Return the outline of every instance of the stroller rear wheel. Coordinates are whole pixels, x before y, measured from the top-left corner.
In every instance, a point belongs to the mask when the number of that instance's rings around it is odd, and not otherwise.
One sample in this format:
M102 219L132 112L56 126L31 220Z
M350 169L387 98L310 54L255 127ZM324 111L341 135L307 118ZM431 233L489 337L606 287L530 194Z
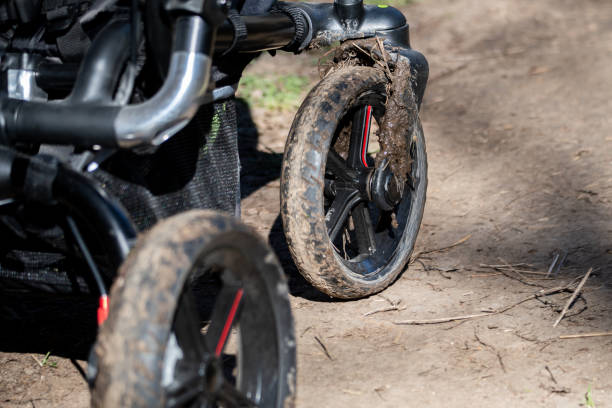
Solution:
M296 115L286 145L281 176L281 212L288 245L298 269L319 290L338 298L357 298L381 291L395 280L408 262L415 243L424 209L427 180L427 161L423 134L417 114L405 129L394 130L394 142L379 140L380 152L371 146L375 141L373 126L379 125L381 138L385 111L388 107L387 98L388 79L382 70L369 67L354 66L339 69L322 80L310 93ZM407 88L402 96L400 115L418 111L412 90ZM402 126L393 122L390 126Z
M292 406L295 386L295 343L287 287L281 268L269 247L235 219L208 211L191 211L170 218L160 223L142 238L123 265L110 297L111 305L109 318L102 327L94 350L97 369L92 396L93 406L162 406L175 407L190 406L225 407L244 406L279 407Z

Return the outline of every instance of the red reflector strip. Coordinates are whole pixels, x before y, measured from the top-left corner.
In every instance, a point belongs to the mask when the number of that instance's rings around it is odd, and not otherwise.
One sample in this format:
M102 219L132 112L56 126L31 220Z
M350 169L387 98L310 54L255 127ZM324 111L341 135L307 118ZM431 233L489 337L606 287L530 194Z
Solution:
M239 306L241 299L243 295L243 290L242 288L237 291L224 326L219 340L215 350L215 354L218 358L221 354L230 332L232 324Z
M97 310L97 318L98 326L100 326L105 322L108 317L109 309L109 305L108 296L106 295L102 295L99 299L99 306Z
M364 131L362 143L361 156L361 160L364 167L368 168L366 157L369 140L371 116L372 106L368 104L365 117L364 126Z

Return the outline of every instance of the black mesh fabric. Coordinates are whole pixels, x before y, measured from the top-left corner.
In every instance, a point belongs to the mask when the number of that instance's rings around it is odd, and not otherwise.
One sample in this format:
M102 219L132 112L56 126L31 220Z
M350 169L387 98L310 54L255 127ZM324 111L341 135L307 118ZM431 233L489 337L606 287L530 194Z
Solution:
M186 128L160 147L154 154L142 155L131 152L121 152L107 162L103 169L93 174L106 190L119 199L128 211L138 228L142 230L150 227L159 220L183 211L196 208L209 208L239 215L239 162L238 155L235 104L233 98L225 101L202 107L195 117Z
M233 98L213 104L203 106L192 121L180 132L151 154L138 154L127 151L118 152L92 175L106 191L121 201L140 231L148 229L159 220L180 212L196 208L215 209L240 216L240 202L239 165L235 103ZM15 290L33 289L48 292L86 292L91 285L90 273L74 273L86 269L82 262L66 256L62 230L53 224L46 229L39 227L40 222L34 222L31 214L0 217L0 239L5 243L0 258L0 288ZM36 209L37 216L53 220L60 217L52 212L45 214L45 207ZM8 243L15 242L15 236L20 236L19 249L15 249ZM103 254L98 253L100 264L104 263ZM28 224L36 225L36 230L29 230Z

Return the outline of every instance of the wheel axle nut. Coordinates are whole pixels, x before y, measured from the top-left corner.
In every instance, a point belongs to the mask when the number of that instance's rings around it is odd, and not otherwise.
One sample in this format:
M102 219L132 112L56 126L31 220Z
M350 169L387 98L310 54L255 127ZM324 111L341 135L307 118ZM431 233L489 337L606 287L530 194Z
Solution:
M398 182L396 177L389 168L387 160L375 170L372 178L370 187L372 199L380 209L387 211L391 210L400 202L403 195L403 188Z

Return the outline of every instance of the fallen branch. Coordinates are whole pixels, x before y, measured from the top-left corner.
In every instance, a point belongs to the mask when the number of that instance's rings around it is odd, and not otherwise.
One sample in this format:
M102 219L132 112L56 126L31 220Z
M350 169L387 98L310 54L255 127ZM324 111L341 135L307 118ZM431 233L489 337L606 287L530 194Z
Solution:
M554 322L553 327L556 327L563 318L578 295L592 272L593 268L591 267L584 276L577 287L573 294L568 301L556 321Z
M397 325L414 325L437 324L455 321L472 319L484 317L503 313L523 303L537 298L542 296L546 296L568 290L573 283L573 282L568 285L561 287L557 287L545 290L541 290L512 304L503 307L495 310L474 314L432 319L419 319L392 322Z
M594 332L592 333L575 334L571 335L562 335L558 337L561 339L571 339L582 338L597 337L612 336L612 332Z

